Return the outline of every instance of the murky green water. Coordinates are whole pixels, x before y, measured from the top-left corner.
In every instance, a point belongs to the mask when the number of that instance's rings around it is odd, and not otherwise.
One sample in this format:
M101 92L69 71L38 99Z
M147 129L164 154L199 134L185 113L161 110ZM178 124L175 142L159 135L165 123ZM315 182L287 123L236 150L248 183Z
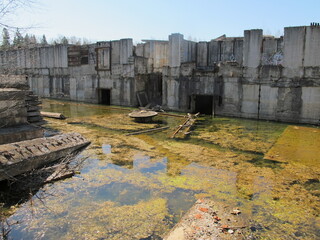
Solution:
M320 192L319 179L320 173L319 152L314 152L312 165L307 160L300 164L295 161L281 162L264 158L265 154L275 145L278 138L286 128L287 124L239 119L202 117L198 120L195 129L187 139L171 139L174 128L183 122L183 118L168 116L157 116L152 124L137 124L127 117L128 111L95 105L43 100L43 110L62 113L69 118L63 121L59 120L48 120L47 128L64 132L80 132L93 143L79 156L87 158L79 174L69 179L44 186L28 201L18 207L14 214L7 219L11 230L8 238L15 239L160 239L194 203L197 198L206 197L241 209L242 213L249 219L253 239L320 239L319 204ZM168 130L140 135L125 136L126 133L162 126L170 126ZM312 140L320 142L320 137Z

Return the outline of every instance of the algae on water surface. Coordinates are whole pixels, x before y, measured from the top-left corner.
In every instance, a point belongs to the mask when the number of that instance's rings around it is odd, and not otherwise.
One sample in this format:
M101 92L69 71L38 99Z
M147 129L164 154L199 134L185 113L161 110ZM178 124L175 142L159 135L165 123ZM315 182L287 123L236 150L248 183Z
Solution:
M188 139L180 140L170 139L170 135L184 119L167 116L157 116L154 123L140 124L134 122L126 115L130 112L104 106L44 100L44 110L60 112L67 116L67 120L48 119L47 129L81 133L93 143L82 154L88 158L80 172L72 178L47 185L27 202L21 205L12 216L7 219L10 224L19 220L19 224L11 226L10 238L17 239L22 236L26 239L72 239L76 238L97 239L160 239L192 205L198 197L209 197L215 201L221 201L232 206L239 207L243 213L250 217L252 236L259 239L279 239L285 236L292 239L312 239L319 238L319 182L320 170L318 157L305 159L305 164L300 164L288 155L284 162L277 159L267 160L263 156L284 137L279 137L287 125L278 123L240 119L201 117L194 131ZM130 136L125 136L127 132L153 128L157 126L170 126L166 131ZM303 137L303 132L292 135L292 142L299 142ZM313 136L314 141L320 140L318 136ZM295 145L298 149L303 145Z

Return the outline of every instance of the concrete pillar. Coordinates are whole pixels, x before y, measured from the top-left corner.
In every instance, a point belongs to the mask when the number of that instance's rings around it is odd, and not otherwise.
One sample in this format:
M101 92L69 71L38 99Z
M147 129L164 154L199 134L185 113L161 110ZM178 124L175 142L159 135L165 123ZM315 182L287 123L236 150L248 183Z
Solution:
M121 39L120 42L120 64L128 64L129 62L129 58L133 56L133 41L130 37L129 39Z
M262 42L263 38L263 32L260 28L255 30L248 30L244 31L244 35L243 56L243 65L247 67L254 68L258 67L260 65L261 59Z
M304 66L307 67L316 67L320 66L320 27L318 26L312 26L310 27L306 27L306 40L305 44L304 61Z
M178 67L181 65L182 49L183 39L183 35L178 33L174 33L169 36L169 47L168 62L170 67Z
M208 46L207 42L199 42L197 45L197 66L200 67L204 67L208 66Z
M286 27L284 30L284 56L283 65L286 69L287 68L295 69L303 66L304 49L305 33L305 27Z

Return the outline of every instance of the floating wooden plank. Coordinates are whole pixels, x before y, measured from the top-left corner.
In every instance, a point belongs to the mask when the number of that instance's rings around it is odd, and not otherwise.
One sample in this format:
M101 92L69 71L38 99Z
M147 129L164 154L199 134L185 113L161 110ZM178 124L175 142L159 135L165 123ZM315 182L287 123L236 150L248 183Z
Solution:
M175 138L175 137L178 133L182 132L184 137L190 133L190 130L191 128L194 124L196 120L195 118L199 115L199 113L192 115L188 113L187 115L187 119L180 125L178 127L172 135L171 138Z
M66 119L66 118L63 114L59 113L46 112L42 112L42 111L40 112L43 117L53 118L58 119Z
M169 128L169 126L164 126L166 127L162 127L149 129L139 131L126 134L126 136L132 135L136 135L150 132L159 131L164 130Z

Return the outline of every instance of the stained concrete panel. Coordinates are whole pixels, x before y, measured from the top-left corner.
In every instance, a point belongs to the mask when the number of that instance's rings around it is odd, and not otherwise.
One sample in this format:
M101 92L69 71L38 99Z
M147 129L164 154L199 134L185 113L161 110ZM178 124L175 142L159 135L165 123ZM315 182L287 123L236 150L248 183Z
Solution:
M302 122L312 123L319 124L320 122L320 87L302 87L302 96L301 94L302 101L301 116Z
M169 35L169 47L168 58L168 62L170 67L177 67L181 65L182 52L183 36L183 35L178 33L174 33L174 34Z
M168 57L167 59L169 43L167 42L156 42L155 40L154 44L153 53L153 67L157 69L158 68L160 68L164 66L168 66Z
M240 99L241 95L240 88L241 87L237 78L225 78L223 84L223 107L222 112L227 115L230 116L234 116L239 114L240 106Z
M71 78L69 79L70 83L70 99L73 100L77 100L77 82L76 78Z
M303 65L304 51L305 31L305 27L288 27L284 29L284 55L283 66L287 68L298 68L302 66Z
M233 61L235 60L234 51L234 40L232 39L227 39L221 42L221 51L220 56L221 54L221 58L220 60L224 62L227 61Z
M208 46L207 42L200 42L198 43L197 44L197 67L206 67L208 64Z
M175 110L179 110L179 82L175 80L171 79L173 80L168 80L167 85L167 106L171 109Z
M259 66L260 65L261 57L261 53L263 36L263 32L260 28L256 30L248 30L244 31L244 36L243 57L243 65L247 67L255 68Z
M112 41L111 44L111 63L112 65L116 64L120 64L120 41Z
M129 58L133 56L133 40L129 38L130 39L121 39L120 42L120 47L119 45L120 51L119 50L120 57L120 64L128 64L129 62Z
M278 100L276 114L276 120L286 121L293 122L299 122L300 114L301 113L302 101L301 94L302 96L302 88L300 87L280 87L282 88L278 88Z
M219 60L220 62L220 45L221 43L217 41L213 40L208 43L209 58L208 61L210 66L214 65L214 63L218 63Z
M258 116L258 112L259 92L259 85L244 85L246 84L242 85L242 94L241 111L241 115L242 117L255 118Z
M183 40L182 52L182 56L181 61L183 63L191 62L195 62L196 60L196 55L197 43L195 42L190 41L186 40Z
M319 67L320 65L320 27L318 26L312 26L310 27L306 27L306 40L305 45L304 62L304 66L309 67Z
M260 103L259 118L264 119L274 119L277 106L278 92L278 88L274 88L266 85L262 85L261 87L260 98Z
M274 65L273 62L273 57L277 52L277 39L273 38L265 38L263 41L263 46L262 61L262 65Z
M234 45L234 53L235 61L239 63L240 64L244 63L243 62L243 39L236 39Z

